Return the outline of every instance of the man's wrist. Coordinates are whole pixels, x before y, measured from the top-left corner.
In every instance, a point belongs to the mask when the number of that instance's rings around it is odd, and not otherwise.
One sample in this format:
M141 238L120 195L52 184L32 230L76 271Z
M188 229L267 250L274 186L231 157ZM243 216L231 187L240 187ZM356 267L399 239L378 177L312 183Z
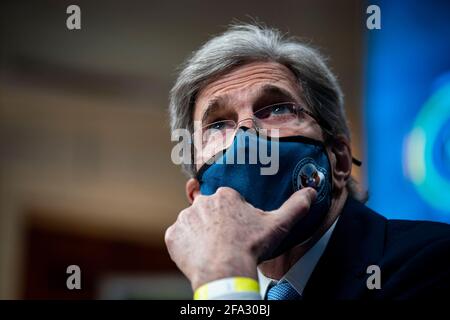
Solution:
M201 285L220 279L239 277L257 279L257 267L256 260L250 255L239 254L239 260L235 257L218 261L210 260L214 263L209 264L207 268L200 269L190 277L192 287L195 292Z
M232 296L235 298L242 297L242 299L261 299L259 292L259 284L257 280L253 278L245 277L229 277L221 279L212 281L202 285L194 292L194 300L208 300L219 299Z

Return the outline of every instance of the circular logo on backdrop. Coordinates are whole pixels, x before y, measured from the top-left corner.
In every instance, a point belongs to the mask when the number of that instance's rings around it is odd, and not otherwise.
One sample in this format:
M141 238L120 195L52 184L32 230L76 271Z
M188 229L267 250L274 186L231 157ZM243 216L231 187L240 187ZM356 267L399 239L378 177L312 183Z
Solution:
M316 203L322 201L326 193L325 191L326 183L325 179L327 171L323 168L319 166L312 158L304 158L297 164L294 170L293 177L293 184L294 190L298 190L306 187L310 187L314 188L317 192Z
M432 207L446 212L450 212L450 71L437 79L434 85L434 90L424 105L418 113L411 131L405 140L405 146L403 154L403 159L407 175L423 199Z

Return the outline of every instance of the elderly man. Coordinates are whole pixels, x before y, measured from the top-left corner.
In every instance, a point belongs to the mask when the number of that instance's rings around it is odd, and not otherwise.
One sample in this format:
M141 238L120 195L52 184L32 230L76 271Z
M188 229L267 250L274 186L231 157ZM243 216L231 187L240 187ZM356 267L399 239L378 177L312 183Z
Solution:
M165 239L171 257L192 284L195 299L349 299L440 297L447 295L450 288L450 229L448 225L437 223L388 220L365 206L366 196L351 176L352 163L360 164L352 156L349 130L343 104L343 95L335 77L317 51L295 40L286 38L276 30L252 25L235 26L204 44L185 64L171 92L170 109L172 130L186 128L192 133L195 149L203 152L191 156L192 162L183 165L190 178L186 184L186 194L191 205L180 213L176 222L166 230ZM249 157L253 149L251 141L274 147L278 168L275 173L263 174L264 164L236 163L233 155L238 151Z

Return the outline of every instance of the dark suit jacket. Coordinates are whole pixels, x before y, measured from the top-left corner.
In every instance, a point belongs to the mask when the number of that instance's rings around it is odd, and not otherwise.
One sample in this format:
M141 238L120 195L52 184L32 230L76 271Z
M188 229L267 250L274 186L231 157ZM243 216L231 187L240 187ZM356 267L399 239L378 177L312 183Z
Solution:
M318 299L369 299L450 298L450 225L441 223L421 221L389 220L373 211L356 200L349 198L346 203L326 249L310 278L303 293L303 300ZM379 265L381 272L381 289L368 290L366 280L373 273L368 274L366 268L370 265Z

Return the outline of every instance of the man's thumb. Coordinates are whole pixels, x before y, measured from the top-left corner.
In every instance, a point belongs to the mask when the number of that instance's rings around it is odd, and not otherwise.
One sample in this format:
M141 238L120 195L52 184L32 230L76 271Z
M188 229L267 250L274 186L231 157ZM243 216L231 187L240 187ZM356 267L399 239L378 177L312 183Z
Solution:
M283 204L279 209L273 211L271 212L276 214L277 218L281 220L280 222L286 226L290 226L291 225L306 215L309 210L311 205L315 199L317 194L316 190L312 188L308 187L299 190L292 194Z

